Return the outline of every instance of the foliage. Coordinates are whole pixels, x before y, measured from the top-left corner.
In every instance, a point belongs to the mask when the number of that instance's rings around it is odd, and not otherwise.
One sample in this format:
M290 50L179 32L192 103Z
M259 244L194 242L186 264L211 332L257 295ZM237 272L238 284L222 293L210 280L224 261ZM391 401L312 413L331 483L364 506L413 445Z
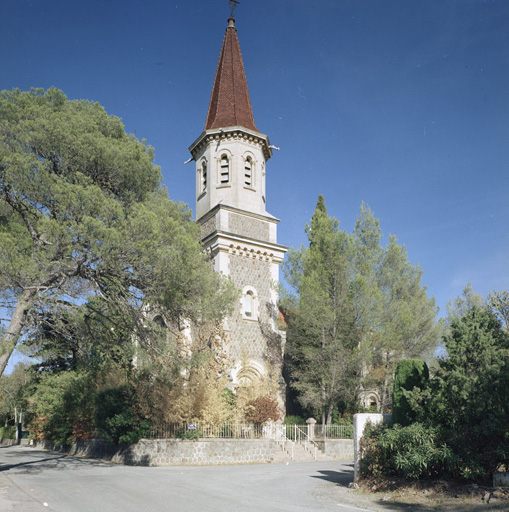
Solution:
M287 280L297 292L297 297L288 297L286 307L288 350L291 368L291 384L299 393L299 400L303 406L313 406L318 408L324 422L331 422L333 410L338 401L349 401L355 394L355 371L358 365L356 347L358 341L356 335L352 297L348 287L349 263L349 239L345 232L339 230L339 222L328 216L323 197L320 196L310 224L306 229L310 247L290 251L284 269Z
M463 289L461 296L455 298L454 301L449 301L447 305L447 321L446 321L448 329L449 329L453 321L458 321L469 313L474 307L481 308L485 307L485 302L483 296L475 292L470 282Z
M116 446L124 444L132 444L149 435L151 423L147 418L141 417L137 410L137 402L133 388L129 386L123 386L123 387L107 389L97 393L95 401L96 407L95 419L97 428L99 429L101 434L107 441Z
M455 301L456 306L450 319L448 333L443 337L447 356L439 361L439 367L428 386L421 389L414 387L412 391L403 390L403 394L417 422L406 428L396 424L393 429L381 430L383 436L375 433L368 442L370 458L364 462L365 475L376 473L390 475L401 470L413 478L430 476L429 467L441 477L451 477L479 481L489 481L492 473L509 464L509 403L507 396L509 385L509 336L492 310L479 300ZM410 428L421 428L433 434L434 444L427 443L430 455L436 456L435 450L443 459L427 461L422 455L413 455L406 460L399 452L404 444L404 439L394 440L394 436ZM417 471L423 460L426 464L424 471ZM427 445L416 438L421 447ZM466 298L475 296L469 293ZM391 446L387 440L394 441ZM458 310L464 315L459 317Z
M365 376L364 388L376 387L381 389L381 412L385 412L391 404L390 394L395 367L400 359L413 357L424 358L430 357L437 345L442 329L441 323L436 321L438 309L433 298L428 298L426 288L421 285L422 269L417 265L413 265L408 262L405 246L399 245L395 236L390 236L389 242L384 248L380 244L382 236L378 221L368 207L362 205L353 236L354 240L356 273L352 281L356 307L356 315L360 326L361 350L365 357L363 362L364 368L369 370Z
M426 288L421 285L422 269L409 263L405 247L398 244L395 237L391 236L386 247L381 246L382 235L379 222L367 206L362 206L353 234L340 231L338 221L328 216L323 197L320 196L310 224L306 229L310 247L289 251L287 261L283 267L287 281L296 293L296 297L283 295L283 304L288 325L287 344L290 360L291 386L298 390L300 403L306 407L313 403L320 408L323 422L331 422L335 405L340 405L342 410L351 410L360 384L365 389L381 389L381 413L390 407L390 393L394 371L399 360L410 357L426 357L433 353L440 337L442 326L436 319L438 310L433 299L428 298Z
M178 433L176 437L181 439L188 440L198 440L201 436L202 438L202 433L200 429L196 428L197 429L188 429L187 427L183 427Z
M509 331L509 291L494 291L489 294L488 299L488 305L493 313L498 317L507 333Z
M28 407L28 399L30 395L31 385L34 378L34 373L31 368L27 363L17 363L10 375L0 375L0 422L6 424L14 424L16 411L18 415L22 412L23 424L30 422L30 410Z
M28 337L24 339L22 349L24 353L41 361L40 367L47 372L54 372L65 370L85 369L95 372L103 372L114 366L129 368L134 357L134 345L131 340L134 327L128 317L120 313L114 304L99 296L90 296L84 304L71 307L53 307L49 310L36 312L40 323L32 329Z
M397 424L392 427L382 424L374 426L370 424L366 426L361 443L360 475L364 478L371 477L398 476L409 479L419 479L432 478L449 474L451 469L456 463L456 458L452 450L440 440L439 429L432 427L426 427L418 422L408 426L402 426Z
M292 415L288 415L290 416L285 416L284 423L286 425L306 425L306 421L303 417Z
M154 424L181 423L190 423L199 422L216 424L234 422L238 420L236 416L238 409L238 396L227 388L228 382L226 371L230 363L224 351L225 343L225 335L219 322L207 325L201 325L199 330L194 328L192 345L185 339L176 345L180 352L180 358L186 364L180 364L183 371L169 379L154 379L153 372L147 372L144 381L148 383L146 392L141 393L149 402L158 405L148 410L144 410L144 414L152 420ZM191 355L183 355L184 350L193 350ZM136 387L140 391L140 382Z
M494 314L485 307L474 306L461 318L452 320L449 334L444 336L444 342L448 357L440 362L440 367L432 383L432 395L429 405L428 413L431 421L440 426L451 447L464 463L458 469L458 476L471 479L485 479L501 465L507 465L509 461L509 403L507 396L509 385L509 337Z
M61 372L57 374L45 374L41 375L33 393L29 399L29 403L34 415L29 428L34 438L43 438L51 441L60 446L69 446L74 439L86 439L92 436L94 405L93 400L95 389L95 383L89 374L82 372Z
M0 427L0 439L14 439L16 438L16 434L17 426L15 425L10 425L8 426Z
M409 403L404 393L405 389L409 391L417 388L421 390L427 388L429 377L429 371L427 365L424 361L416 359L404 359L397 364L394 382L392 417L393 422L401 425L406 426L415 421L416 416Z
M269 395L263 395L251 401L246 405L245 416L247 421L256 424L264 424L270 421L276 421L280 419L281 413L277 399L276 399Z
M130 205L147 197L158 187L160 179L159 169L152 164L152 149L125 133L120 119L108 115L100 105L85 101L69 101L61 91L52 88L47 91L35 89L29 92L1 91L0 97L0 290L13 310L9 327L2 339L1 373L22 329L28 322L27 314L36 304L40 306L85 293L89 282L104 287L108 281L109 249L119 243L119 234L116 225L124 217Z
M29 92L7 91L0 92L0 295L11 314L9 324L0 341L0 375L21 336L26 335L38 350L45 352L50 367L72 365L100 339L103 349L132 338L126 332L132 333L151 358L164 358L176 366L177 360L174 353L166 354L154 340L152 328L144 321L151 309L164 308L168 319L178 325L182 318L198 321L221 318L231 305L234 287L212 269L198 242L200 232L187 207L169 200L166 190L161 188L159 168L153 165L153 149L125 132L120 119L108 115L99 104L83 100L70 102L60 90L52 88L47 91L36 89Z

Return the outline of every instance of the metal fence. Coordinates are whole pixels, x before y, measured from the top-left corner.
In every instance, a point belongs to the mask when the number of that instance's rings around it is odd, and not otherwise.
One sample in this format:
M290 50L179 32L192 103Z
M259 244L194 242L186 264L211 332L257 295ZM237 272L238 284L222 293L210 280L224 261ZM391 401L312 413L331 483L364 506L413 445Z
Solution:
M353 439L353 425L322 425L316 424L312 427L314 431L312 436L316 439Z
M284 433L287 439L298 441L300 441L306 438L318 440L331 439L353 439L353 425L322 425L316 424L314 425L283 425Z
M187 438L217 438L240 439L250 439L267 438L279 440L284 439L300 442L309 439L321 440L326 439L353 439L353 427L349 425L288 425L272 424L268 425L227 423L223 424L208 424L197 422L195 423L177 423L155 426L151 428L150 438L158 439Z
M255 424L207 424L196 422L198 423L176 423L163 425L152 427L150 438L219 438L242 439L253 439L265 437L270 437L267 427Z

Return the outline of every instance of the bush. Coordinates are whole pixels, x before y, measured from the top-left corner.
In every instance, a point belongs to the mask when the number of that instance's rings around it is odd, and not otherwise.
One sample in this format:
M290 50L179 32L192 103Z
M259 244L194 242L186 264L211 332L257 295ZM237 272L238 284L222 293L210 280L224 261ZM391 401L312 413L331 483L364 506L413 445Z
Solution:
M198 440L201 436L202 438L202 433L200 429L188 429L187 427L183 427L177 434L177 438L188 440Z
M95 385L90 375L83 372L62 372L55 374L43 375L37 384L35 391L29 400L34 416L30 425L30 430L36 439L47 439L59 446L69 446L76 439L84 439L92 436L93 428L93 412L94 406L93 401Z
M306 425L306 421L304 418L295 415L285 416L284 423L286 425Z
M377 478L391 476L397 476L409 479L416 480L448 475L459 462L448 446L440 441L437 428L426 427L418 422L408 426L395 425L391 427L381 424L375 426L367 424L361 443L360 475L364 478L371 476Z
M247 403L245 413L246 421L258 424L263 424L271 420L276 421L281 418L281 414L277 400L269 395L265 395L257 398Z
M8 425L10 426L0 427L0 439L15 439L16 435L16 426L14 425Z
M440 366L432 382L432 394L428 414L430 421L441 426L444 437L463 463L457 467L457 476L468 480L489 481L493 472L509 464L509 333L505 331L496 317L486 308L474 307L462 317L453 319L449 331L443 338L448 357L440 361Z
M405 359L398 363L395 374L392 403L393 424L399 424L403 426L409 425L417 419L414 411L405 395L405 391L411 391L417 388L421 390L428 386L429 372L427 364L424 361L416 359Z
M133 389L128 386L108 389L97 394L96 399L96 425L105 439L112 444L116 446L124 444L134 444L142 438L150 435L151 425L150 420L142 417L135 412L136 403Z

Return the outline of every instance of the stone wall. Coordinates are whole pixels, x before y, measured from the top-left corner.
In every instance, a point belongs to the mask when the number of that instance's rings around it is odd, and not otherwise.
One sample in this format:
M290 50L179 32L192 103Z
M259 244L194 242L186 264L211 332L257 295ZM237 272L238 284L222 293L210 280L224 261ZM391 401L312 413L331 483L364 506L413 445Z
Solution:
M114 456L123 452L109 445L104 439L95 439L87 441L76 441L72 443L70 447L66 448L57 445L50 441L44 440L34 440L30 442L30 446L42 449L61 452L71 455L102 459L107 460L112 460Z
M202 238L204 238L215 231L216 229L216 219L215 215L210 218L201 224L201 230Z
M116 451L109 447L104 441L99 439L75 443L65 452L74 455L105 459L120 464L148 466L201 465L247 464L254 463L269 463L275 458L276 443L269 439L202 439L195 441L175 439L143 439L133 445ZM39 441L34 443L34 446L50 450L63 451L51 443Z
M323 441L317 441L318 446L322 450L324 454L336 460L354 460L354 444L353 439L327 439Z
M28 444L28 440L26 439L22 439L20 443L15 439L0 438L0 445L7 446L11 446L19 444Z
M266 305L271 302L271 290L272 280L270 262L265 260L250 257L243 254L230 254L230 275L237 288L241 290L246 286L251 286L255 288L257 296L258 317L251 320L243 318L241 313L240 304L236 308L230 318L230 323L232 335L229 349L232 357L237 360L244 358L255 359L259 361L267 360L267 342L260 329L259 321L266 323L271 320Z
M255 440L215 439L203 439L195 441L189 441L169 439L162 439L158 440L140 440L137 444L132 446L129 455L131 459L130 464L156 466L189 465L214 465L260 463L270 462L274 456L274 443L267 439Z
M237 214L230 211L229 218L229 231L236 234L263 241L270 241L270 228L268 222L245 215Z

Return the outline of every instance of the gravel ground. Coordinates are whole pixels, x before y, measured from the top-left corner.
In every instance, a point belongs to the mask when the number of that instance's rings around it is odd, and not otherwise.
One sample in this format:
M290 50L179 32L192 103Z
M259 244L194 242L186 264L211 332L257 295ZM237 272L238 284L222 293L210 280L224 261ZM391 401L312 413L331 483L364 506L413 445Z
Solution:
M458 485L441 482L434 482L423 484L409 485L401 481L389 486L362 485L361 488L352 489L340 484L338 486L338 498L342 503L349 504L372 511L380 511L409 510L417 512L446 511L451 512L509 511L509 489L493 488L468 485Z

